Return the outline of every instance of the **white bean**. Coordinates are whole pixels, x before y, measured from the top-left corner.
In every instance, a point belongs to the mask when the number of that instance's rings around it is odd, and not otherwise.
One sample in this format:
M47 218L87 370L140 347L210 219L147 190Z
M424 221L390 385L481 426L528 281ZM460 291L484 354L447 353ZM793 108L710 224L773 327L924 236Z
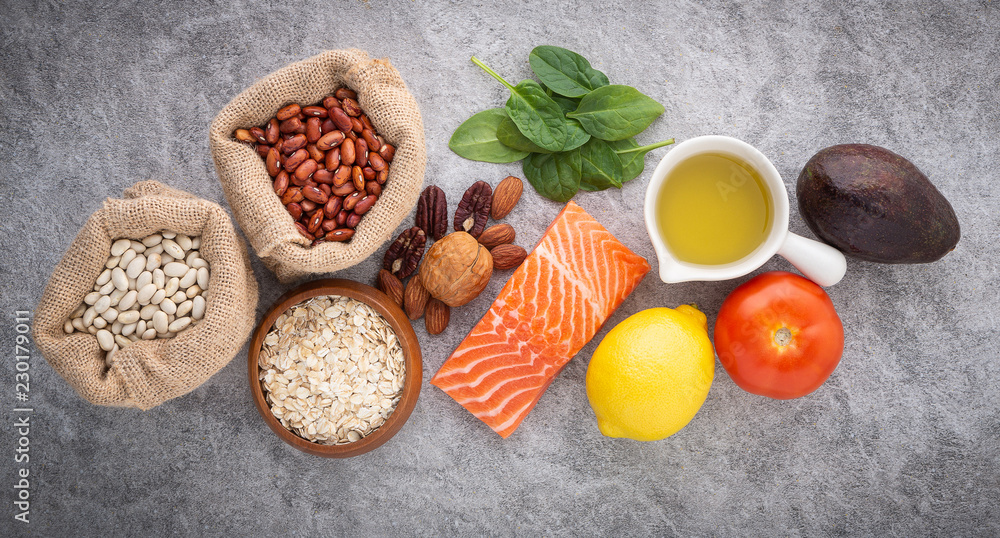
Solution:
M119 267L117 267L112 270L112 283L116 289L125 290L128 288L128 278L124 270Z
M82 321L84 325L88 327L92 325L98 314L93 306L90 306L85 312L82 317Z
M122 238L115 241L111 246L110 252L112 256L120 256L131 246L131 240Z
M130 242L130 248L138 253L143 253L148 248L139 241L134 240Z
M121 334L126 337L130 336L134 334L137 328L137 323L124 324L121 330ZM132 311L137 314L139 312Z
M196 320L200 320L204 317L206 309L206 302L203 296L200 295L195 297L192 301L192 309L191 314L192 318Z
M105 284L98 290L101 295L109 295L115 288L114 282L109 281Z
M182 277L189 271L189 267L185 264L181 262L170 262L163 266L163 270L164 274L168 277Z
M93 321L93 327L97 329L103 329L108 326L108 321L104 318L98 315Z
M101 349L107 352L112 350L114 346L115 342L114 336L110 331L102 329L97 332L97 339Z
M119 305L120 301L127 293L125 290L115 289L109 296L111 300L111 306L115 306Z
M162 311L157 311L152 318L153 326L156 332L162 334L167 332L168 328L168 318L166 313Z
M149 304L140 309L140 318L143 320L150 320L157 311L159 311L159 307L153 304Z
M162 256L158 253L148 254L146 261L145 270L147 271L151 271L157 268L161 265Z
M208 268L209 266L208 262L200 257L191 261L190 266L198 269L203 268Z
M137 294L137 300L140 304L145 305L149 304L151 299L158 290L154 283L149 283L140 289Z
M160 289L155 292L151 298L150 303L156 305L160 304L164 299L166 295L164 290Z
M171 296L179 290L180 279L176 277L172 277L166 284L163 290L165 292L165 296Z
M81 332L86 332L86 327L83 322L82 318L73 318L72 321L72 326L77 330Z
M201 241L201 236L195 236L192 240L192 244L191 248L195 250L199 249L201 245L202 239Z
M190 313L193 307L193 301L189 299L182 302L178 304L176 310L175 315L179 317L183 317Z
M151 340L157 337L157 332L155 328L148 328L142 333L141 338L144 340Z
M152 282L152 275L151 271L143 271L136 279L136 284L135 286L136 290L141 289Z
M175 303L169 298L164 298L159 304L160 309L167 314L175 314L177 309Z
M208 289L209 285L210 278L210 274L208 269L203 267L197 269L197 283L201 289Z
M112 307L106 310L100 314L102 318L109 322L116 320L119 313L117 309Z
M192 320L190 317L182 317L177 319L170 323L168 327L168 331L175 333L180 331L187 327L191 324Z
M124 324L117 320L115 320L111 325L111 332L114 334L120 334Z
M110 269L117 266L121 260L121 256L111 256L107 261L105 265L106 268Z
M135 278L144 271L146 264L146 259L144 255L138 254L128 265L126 269L126 275L130 278Z
M117 321L122 323L124 325L137 323L140 318L140 312L135 310L129 310L131 311L120 312L118 316Z
M119 262L118 266L124 270L128 265L137 255L134 250L128 249L123 253Z
M114 337L115 342L123 349L129 346L132 342L124 336L116 334Z
M174 242L178 245L185 251L191 250L193 242L191 238L185 235L179 234L174 238Z
M161 268L157 268L152 271L153 278L152 282L155 284L158 289L164 288L166 280L165 274L163 272Z
M176 237L176 232L168 231L163 231L162 233L161 231L161 236L166 239L172 239Z
M111 299L109 295L104 295L97 300L93 306L94 309L97 314L101 314L109 309L111 305Z
M192 299L197 296L202 294L203 292L202 288L197 284L196 284L186 289L185 294L188 299Z
M161 244L158 244L152 247L148 248L147 247L146 255L148 256L151 254L160 254L163 252L163 248Z
M162 243L163 245L164 253L169 255L176 259L183 259L185 254L184 249L171 239L164 239Z
M124 297L120 300L118 304L118 308L122 310L128 310L137 304L137 296L138 292L134 289L127 292Z
M111 269L105 269L98 277L96 283L97 286L102 286L111 280Z
M87 294L84 299L84 303L88 305L94 305L102 296L102 294L96 291Z
M141 241L146 247L152 247L161 243L162 237L160 234L153 234L148 236Z
M179 286L186 289L197 282L198 276L198 269L191 268L187 270L187 271L179 281Z

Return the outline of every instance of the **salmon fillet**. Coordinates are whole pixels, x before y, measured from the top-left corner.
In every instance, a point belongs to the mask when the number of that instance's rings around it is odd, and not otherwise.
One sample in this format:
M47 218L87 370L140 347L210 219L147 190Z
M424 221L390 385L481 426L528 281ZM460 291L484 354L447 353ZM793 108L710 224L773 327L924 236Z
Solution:
M646 260L632 252L572 200L553 221L538 244L508 281L489 310L431 379L431 384L440 388L505 439L518 427L562 368L598 332L605 321L633 290L651 268Z

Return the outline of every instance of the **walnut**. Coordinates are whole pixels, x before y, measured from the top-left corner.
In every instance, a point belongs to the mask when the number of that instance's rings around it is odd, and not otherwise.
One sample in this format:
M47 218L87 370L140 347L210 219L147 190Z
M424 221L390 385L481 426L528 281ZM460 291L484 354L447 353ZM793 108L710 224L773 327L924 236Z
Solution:
M427 252L420 266L420 278L425 288L434 297L451 307L462 306L478 296L488 283L492 273L493 261L489 251L471 235L465 232L453 232L435 243Z

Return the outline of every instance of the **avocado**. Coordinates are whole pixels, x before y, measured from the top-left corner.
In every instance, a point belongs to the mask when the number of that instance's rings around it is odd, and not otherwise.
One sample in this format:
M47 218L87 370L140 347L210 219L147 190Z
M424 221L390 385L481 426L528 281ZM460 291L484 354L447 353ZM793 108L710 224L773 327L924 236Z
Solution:
M797 195L800 213L816 236L850 256L879 263L924 263L936 261L955 248L960 238L959 222L951 205L926 177L908 160L884 148L865 144L843 144L822 149L807 162L797 180Z

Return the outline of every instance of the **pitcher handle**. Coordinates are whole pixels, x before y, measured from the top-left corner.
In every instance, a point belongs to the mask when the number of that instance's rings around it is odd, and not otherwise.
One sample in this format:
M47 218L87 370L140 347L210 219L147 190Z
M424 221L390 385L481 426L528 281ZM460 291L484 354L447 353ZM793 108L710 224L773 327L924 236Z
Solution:
M822 286L827 287L838 283L846 273L846 259L840 251L826 244L789 232L781 246L778 250L778 254L785 258L807 277Z

